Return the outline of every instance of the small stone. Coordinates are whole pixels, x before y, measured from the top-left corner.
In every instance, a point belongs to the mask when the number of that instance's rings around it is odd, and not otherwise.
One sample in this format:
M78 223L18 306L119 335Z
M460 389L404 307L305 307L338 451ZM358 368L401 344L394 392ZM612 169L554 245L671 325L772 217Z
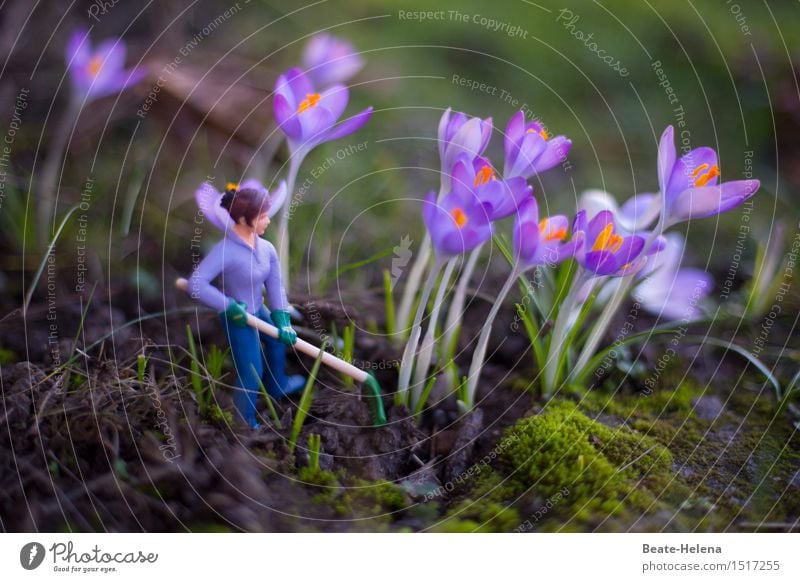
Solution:
M698 417L704 420L711 421L716 420L722 413L724 409L724 405L719 397L715 395L697 397L693 402L694 410Z

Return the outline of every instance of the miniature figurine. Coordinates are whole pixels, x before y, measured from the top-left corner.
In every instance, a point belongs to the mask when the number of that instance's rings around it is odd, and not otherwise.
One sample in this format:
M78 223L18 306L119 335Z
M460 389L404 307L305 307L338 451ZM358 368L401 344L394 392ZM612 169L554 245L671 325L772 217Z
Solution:
M203 184L196 194L198 205L206 218L225 233L224 239L215 245L194 271L189 281L189 292L193 298L218 311L230 345L237 376L236 408L243 421L253 428L260 428L256 415L256 403L262 381L270 397L279 398L301 391L307 379L301 375L287 376L285 372L286 347L297 342L296 332L291 328L289 306L283 285L278 257L273 245L261 237L270 223L270 210L274 197L281 201L285 196L285 184L281 184L272 197L258 182L250 180L241 185L229 184L221 196L210 184ZM279 329L278 341L247 325L248 312ZM265 286L270 310L263 304L263 293ZM210 283L219 276L219 289Z

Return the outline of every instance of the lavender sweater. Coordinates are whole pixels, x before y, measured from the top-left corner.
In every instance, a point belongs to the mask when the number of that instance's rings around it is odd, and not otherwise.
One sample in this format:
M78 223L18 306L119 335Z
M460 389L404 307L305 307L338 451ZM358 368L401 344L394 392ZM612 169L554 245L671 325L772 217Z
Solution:
M227 308L231 298L246 303L248 313L255 314L263 303L263 292L265 284L270 310L288 310L288 303L282 281L278 258L274 246L268 241L257 236L255 250L246 244L235 232L229 231L223 240L216 244L194 271L189 282L189 292L191 297L218 311L223 311ZM219 289L211 285L211 281L220 276Z

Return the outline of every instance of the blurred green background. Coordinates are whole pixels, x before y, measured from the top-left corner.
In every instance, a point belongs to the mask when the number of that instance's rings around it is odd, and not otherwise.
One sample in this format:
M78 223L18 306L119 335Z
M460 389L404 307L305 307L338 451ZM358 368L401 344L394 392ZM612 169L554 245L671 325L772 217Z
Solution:
M136 287L139 301L163 301L164 282L189 271L195 210L192 194L200 181L213 176L215 185L253 175L270 182L281 178L287 154L282 147L273 152L270 91L278 74L299 62L303 46L314 33L324 30L352 41L368 65L352 82L350 113L372 104L376 111L364 130L314 151L301 170L297 185L307 184L292 222L292 292L315 295L379 287L381 270L391 266L391 250L407 234L418 244L423 234L419 200L438 185L437 122L446 106L482 117L491 116L500 131L514 111L524 106L555 134L565 134L574 141L568 163L533 180L540 205L550 212L574 213L577 194L588 188L605 188L622 201L634 193L657 190L656 141L665 125L683 122L687 146L711 145L720 151L723 179L739 179L749 171L763 183L755 202L754 238L768 238L778 216L793 236L797 228L796 189L800 180L798 84L793 60L798 56L797 2L658 1L458 2L323 1L312 3L242 0L235 2L118 3L94 20L87 16L96 2L41 6L14 3L2 9L6 65L0 80L7 124L18 88L30 87L30 103L16 139L2 212L6 301L22 296L21 272L33 270L41 259L21 234L30 182L47 151L48 136L65 98L63 46L74 27L91 25L93 42L119 35L128 43L128 64L147 63L152 76L133 90L93 103L76 125L63 169L59 213L78 201L87 175L95 181L89 221L91 280ZM687 225L693 264L720 273L728 269L741 216L739 211ZM57 248L63 276L69 283L77 225L70 223ZM187 51L144 118L136 115L166 65ZM502 168L502 136L497 131L488 152L495 165ZM382 257L336 281L336 270L377 255ZM231 12L208 35L202 31L227 11ZM219 235L203 231L203 247L212 243Z

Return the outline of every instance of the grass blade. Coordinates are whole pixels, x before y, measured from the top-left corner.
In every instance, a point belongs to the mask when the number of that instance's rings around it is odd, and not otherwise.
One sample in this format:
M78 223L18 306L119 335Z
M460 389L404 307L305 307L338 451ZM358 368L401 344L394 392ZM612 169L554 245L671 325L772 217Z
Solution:
M37 286L49 257L53 250L67 222L71 216L80 206L75 204L67 213L62 220L47 248L40 264L33 278L30 288L26 294L23 306L23 313L26 313L35 290Z
M320 365L327 346L327 341L324 341L320 348L319 354L316 359L310 373L299 404L296 416L293 421L289 443L290 453L294 452L299 435L306 418L308 415L313 398L313 388Z

